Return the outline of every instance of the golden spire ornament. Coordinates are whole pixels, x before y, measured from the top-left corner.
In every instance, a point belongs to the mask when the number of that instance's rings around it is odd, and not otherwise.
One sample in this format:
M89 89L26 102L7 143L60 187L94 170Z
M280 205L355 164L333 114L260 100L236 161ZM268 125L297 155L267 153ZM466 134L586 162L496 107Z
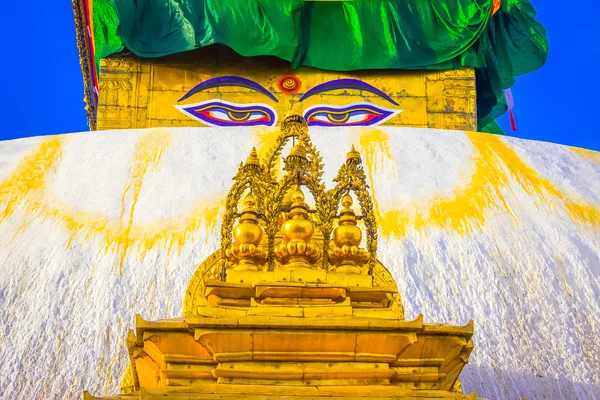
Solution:
M362 231L357 225L357 219L355 213L352 208L353 202L352 197L348 194L343 196L341 203L343 207L340 213L339 226L333 231L333 241L332 246L329 251L329 258L331 263L335 268L335 273L352 274L361 274L361 267L369 261L370 257L368 252L358 247L362 240Z
M248 194L245 198L243 203L245 207L242 212L238 224L233 231L233 237L234 243L227 248L226 253L228 260L234 263L234 270L241 271L255 271L259 269L259 265L265 264L266 258L266 252L259 247L262 237L262 230L259 224L256 209L256 200L252 194Z
M314 265L320 257L321 251L311 240L315 230L314 226L308 214L304 194L298 186L292 195L292 207L281 227L281 232L284 238L276 249L275 256L282 264L284 269L314 268Z

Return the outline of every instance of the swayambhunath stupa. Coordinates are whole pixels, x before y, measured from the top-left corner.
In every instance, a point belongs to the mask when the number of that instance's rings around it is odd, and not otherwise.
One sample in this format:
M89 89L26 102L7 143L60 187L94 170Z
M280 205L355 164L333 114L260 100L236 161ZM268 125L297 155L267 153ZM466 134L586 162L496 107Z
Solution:
M2 322L0 384L4 399L329 399L600 399L600 152L506 136L495 120L511 108L510 88L516 77L542 68L549 52L546 34L529 0L72 0L90 132L0 141L0 293Z

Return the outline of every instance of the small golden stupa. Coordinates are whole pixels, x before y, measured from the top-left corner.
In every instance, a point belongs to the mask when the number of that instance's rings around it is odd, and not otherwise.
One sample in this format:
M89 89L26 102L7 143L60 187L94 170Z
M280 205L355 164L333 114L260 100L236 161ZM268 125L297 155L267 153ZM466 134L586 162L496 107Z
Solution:
M333 399L475 399L475 393L468 397L462 394L459 377L472 349L473 322L463 326L423 323L422 314L413 320L405 320L400 296L392 275L377 260L377 231L372 201L359 153L352 147L330 190L322 183L323 168L322 159L310 140L307 126L300 116L285 119L277 143L261 163L254 149L245 163L240 166L226 200L226 208L221 227L221 248L202 263L192 277L185 294L182 318L150 322L136 316L136 329L131 331L127 340L130 363L121 386L122 393L109 399ZM290 139L296 142L284 162L284 172L277 173L278 159ZM313 196L314 208L307 206L307 195ZM86 392L84 399L96 398Z

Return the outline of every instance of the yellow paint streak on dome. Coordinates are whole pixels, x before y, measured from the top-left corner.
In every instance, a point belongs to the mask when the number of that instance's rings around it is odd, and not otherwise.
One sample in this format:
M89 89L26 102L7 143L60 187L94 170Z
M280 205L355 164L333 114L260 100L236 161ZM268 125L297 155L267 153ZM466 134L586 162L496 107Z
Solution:
M365 155L366 172L367 172L373 199L375 215L378 227L384 236L394 235L400 237L405 236L409 220L408 214L402 210L392 210L385 212L385 216L381 214L379 205L375 191L375 179L374 174L383 170L388 167L392 169L394 177L397 177L397 167L389 147L389 135L384 131L377 129L362 130L359 137L360 149ZM389 224L385 221L389 218Z
M595 151L582 148L568 146L569 149L577 154L582 158L588 161L590 161L600 166L600 152Z
M86 241L96 237L100 238L103 252L106 254L110 252L119 255L120 265L120 273L125 257L134 250L141 261L149 251L158 248L165 249L169 255L175 248L179 252L188 241L195 241L195 233L204 226L206 237L214 232L222 205L221 201L204 199L198 200L190 212L175 217L165 218L150 223L126 225L116 220L112 220L103 214L94 212L75 210L55 199L47 199L43 203L35 202L36 207L40 207L43 217L60 223L71 235L71 240L78 237Z
M564 193L559 189L548 179L540 176L537 171L528 165L518 155L513 149L498 137L490 135L482 141L481 148L486 144L491 147L505 165L512 176L520 185L526 193L533 197L541 200L551 209L555 209L557 205L562 205L569 216L573 221L589 227L590 226L600 227L600 210L597 206L590 203L583 199L576 199ZM473 136L478 135L483 137L485 134L468 133L469 136L473 142Z
M185 215L170 218L166 218L149 224L133 226L130 237L137 243L140 257L144 257L149 250L160 247L164 248L170 254L175 248L179 252L187 242L196 240L194 235L203 225L205 229L205 240L208 240L208 235L213 234L217 226L218 218L224 206L224 202L220 200L201 199L197 201L191 212Z
M129 225L132 222L135 209L144 178L149 170L154 171L160 170L165 152L172 142L172 135L168 132L158 130L147 132L136 145L133 156L129 179L122 196L121 215L121 221L125 211L126 199L127 193L132 190L133 203L130 209L129 218Z
M172 142L172 134L163 130L154 130L145 134L136 145L133 156L129 179L122 196L121 201L121 225L123 225L123 219L125 211L127 194L131 191L132 201L126 225L124 229L120 229L120 234L117 238L117 247L120 255L119 266L121 275L124 261L130 248L134 243L130 235L134 220L135 210L144 179L149 170L154 171L160 170L165 152Z
M509 180L504 168L490 145L487 137L481 134L467 134L477 154L471 160L475 165L474 172L468 184L463 188L454 191L454 198L437 198L427 214L419 214L415 222L415 228L420 231L430 226L451 230L461 235L469 234L472 230L480 230L483 226L490 209L508 213L518 225L518 219L511 209L500 188L509 187Z
M11 217L19 207L24 211L23 223L19 230L23 230L28 224L37 219L52 221L62 226L70 235L69 247L73 239L77 237L84 241L99 237L105 255L109 252L119 255L121 267L126 256L132 249L136 250L139 257L143 258L149 250L161 247L169 253L175 248L179 250L191 240L195 240L194 234L204 225L207 236L215 231L222 204L221 200L199 199L189 213L144 224L134 224L134 216L135 208L144 178L149 171L159 168L166 148L171 140L170 135L149 133L140 140L135 150L128 183L124 191L122 205L122 216L126 214L125 200L128 192L131 192L132 204L126 221L110 218L102 213L79 210L65 203L51 193L47 186L48 179L60 163L66 137L55 136L44 140L36 150L26 157L4 181L0 182L0 204L6 204L5 210L0 210L0 221Z
M582 200L575 200L564 194L549 180L540 176L537 171L525 163L512 148L498 137L493 135L477 133L466 133L474 148L474 154L471 159L475 166L473 175L467 185L455 190L453 197L436 199L427 207L416 203L411 211L405 209L391 210L383 210L375 199L374 204L379 227L383 236L404 237L411 226L422 234L432 227L452 231L461 235L467 235L476 230L481 230L490 211L506 212L519 224L517 217L512 210L504 193L505 189L510 190L511 179L515 180L523 190L537 201L541 199L551 210L556 207L556 203L560 203L573 221L583 224L600 227L600 212L598 208ZM386 132L374 129L360 133L360 140L371 188L375 187L375 173L389 166L397 174L397 168L388 145L389 138Z
M152 249L163 248L169 253L175 249L181 250L185 244L195 240L195 235L204 225L207 236L215 231L223 203L215 199L199 199L190 212L144 224L134 224L135 207L146 175L160 167L166 149L171 141L170 135L150 132L140 140L134 152L129 180L123 194L121 219L111 218L102 213L79 210L63 202L51 193L45 184L61 162L64 144L68 137L62 136L50 137L41 142L37 149L23 159L6 179L0 183L0 204L5 206L0 211L0 222L10 217L19 209L25 211L19 231L36 219L52 221L61 225L70 233L72 241L76 236L84 241L99 237L105 253L111 252L119 255L121 265L129 252L134 249L141 259ZM477 133L466 133L474 148L472 159L475 167L473 175L467 185L461 185L449 198L438 198L428 205L416 204L410 209L385 210L375 201L378 223L384 236L403 237L411 226L421 233L432 227L465 235L482 228L490 211L506 212L517 221L503 193L509 191L511 180L516 181L525 192L551 209L562 207L572 220L582 225L600 227L600 211L597 206L563 193L549 180L540 176L537 171L520 158L516 152L499 137ZM376 173L386 168L393 168L394 176L398 170L389 146L388 134L375 128L361 133L360 142L372 189ZM260 149L268 148L273 135L265 134ZM127 211L126 198L131 195L131 207Z
M31 154L27 156L19 163L15 169L4 181L0 183L0 204L6 204L5 208L0 213L0 222L11 216L29 194L38 190L44 185L47 172L56 168L62 156L62 138L59 136L53 136L42 141L38 148Z
M393 176L397 178L397 170L396 165L389 147L389 136L386 132L376 129L362 131L360 135L360 149L366 153L366 162L368 166L370 176L373 177L373 174L384 170L388 164L392 167Z

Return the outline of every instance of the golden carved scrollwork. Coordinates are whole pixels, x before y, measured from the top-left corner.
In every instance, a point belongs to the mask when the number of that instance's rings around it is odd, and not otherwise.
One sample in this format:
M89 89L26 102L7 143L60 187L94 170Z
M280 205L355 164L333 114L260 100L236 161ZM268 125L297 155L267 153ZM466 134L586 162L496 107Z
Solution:
M106 89L112 89L116 90L120 89L125 90L133 90L133 80L135 79L138 72L138 64L135 60L125 59L101 59L101 68L104 74L103 78L99 83L99 87L101 90Z

